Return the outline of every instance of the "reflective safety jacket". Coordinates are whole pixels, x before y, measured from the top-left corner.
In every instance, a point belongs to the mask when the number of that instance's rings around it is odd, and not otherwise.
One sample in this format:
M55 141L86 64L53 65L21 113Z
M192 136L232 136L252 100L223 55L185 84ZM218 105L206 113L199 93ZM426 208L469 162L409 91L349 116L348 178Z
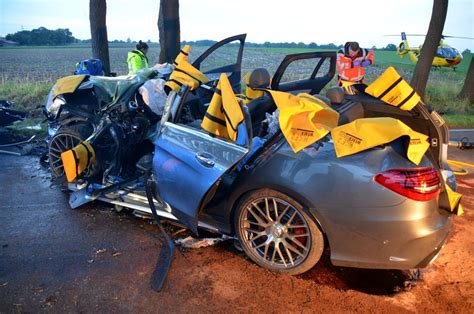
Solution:
M148 60L147 56L142 52L139 50L134 50L128 53L127 62L129 71L128 75L136 74L137 71L149 67Z
M339 80L341 80L359 83L363 83L365 72L364 66L358 65L354 65L354 63L359 63L365 60L369 60L373 65L374 61L374 51L361 48L360 47L359 52L355 57L350 57L349 52L349 43L347 43L344 48L342 48L338 51L337 58L337 64Z

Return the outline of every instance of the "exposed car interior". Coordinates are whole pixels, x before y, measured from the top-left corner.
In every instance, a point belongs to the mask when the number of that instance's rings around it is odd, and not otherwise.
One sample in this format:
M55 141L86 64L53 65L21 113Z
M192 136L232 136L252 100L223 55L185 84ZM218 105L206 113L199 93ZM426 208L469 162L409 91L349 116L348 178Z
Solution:
M335 58L331 55L310 53L306 54L290 55L285 58L272 79L268 70L261 68L257 68L251 72L249 82L249 87L253 89L260 89L265 88L270 89L279 88L283 91L294 93L306 92L310 93L329 104L332 102L328 98L318 94L330 80L335 64ZM207 109L213 93L200 87L197 91L191 92L184 92L181 96L184 101L176 113L176 117L173 121L179 124L183 124L196 129L202 130L200 126ZM273 100L270 96L265 94L261 97L252 100L244 107L250 117L251 123L251 128L253 137L257 136L262 138L267 134L266 121L266 114L272 114L277 108ZM302 60L314 63L314 68L310 74L310 78L300 79L280 83L283 77L283 73L292 62ZM217 79L209 84L216 87ZM321 75L317 76L318 72L328 72ZM327 63L330 65L324 69L323 65ZM237 89L233 92L239 92Z

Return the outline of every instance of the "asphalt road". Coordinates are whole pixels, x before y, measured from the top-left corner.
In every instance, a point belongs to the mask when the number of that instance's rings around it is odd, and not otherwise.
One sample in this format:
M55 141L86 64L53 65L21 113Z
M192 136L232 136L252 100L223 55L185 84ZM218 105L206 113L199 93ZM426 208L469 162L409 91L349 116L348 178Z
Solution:
M458 141L465 140L470 142L474 142L474 129L451 129L450 132L450 140L454 141Z
M77 210L68 209L67 195L51 184L49 175L40 165L36 157L17 157L0 155L0 222L0 312L23 311L35 311L39 309L52 307L66 295L70 295L61 304L62 310L77 310L88 311L96 309L114 310L114 306L100 307L107 300L114 300L114 285L127 285L137 281L147 282L160 247L155 228L144 229L148 222L128 216L121 216L114 213L107 207L97 204Z
M255 265L234 249L232 243L186 252L176 249L174 262L163 292L158 294L150 289L149 280L157 259L161 245L156 227L149 221L114 212L98 202L73 211L67 204L67 195L51 184L49 175L35 157L0 156L0 312L145 312L224 312L261 311L265 312L366 311L378 311L393 310L399 312L426 311L470 312L474 306L474 262L472 258L474 254L474 204L473 189L466 185L460 185L464 198L465 215L456 217L453 234L437 261L424 271L424 279L409 291L403 288L404 280L399 272L360 270L331 266L326 256L314 269L302 276L295 277L271 273ZM474 163L473 152L456 151L455 158ZM474 184L474 175L464 177L466 184Z

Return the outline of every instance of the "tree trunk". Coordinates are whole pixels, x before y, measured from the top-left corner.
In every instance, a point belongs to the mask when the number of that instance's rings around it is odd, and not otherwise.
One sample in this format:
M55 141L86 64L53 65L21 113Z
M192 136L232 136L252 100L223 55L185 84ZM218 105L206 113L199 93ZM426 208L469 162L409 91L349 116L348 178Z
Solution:
M158 23L160 50L159 62L162 63L167 62L172 63L180 51L180 32L179 9L179 0L160 0L160 5Z
M93 58L100 59L102 62L105 76L110 74L110 66L108 44L106 21L106 0L90 0L90 9L89 13L90 21L91 34L92 52Z
M468 98L469 102L474 105L474 56L472 56L470 63L470 65L467 73L463 87L459 95L459 97L464 98Z
M448 0L434 0L432 14L427 35L423 44L419 58L415 68L411 82L411 84L421 97L424 97L426 87L433 60L441 39L443 29L446 18L448 5Z

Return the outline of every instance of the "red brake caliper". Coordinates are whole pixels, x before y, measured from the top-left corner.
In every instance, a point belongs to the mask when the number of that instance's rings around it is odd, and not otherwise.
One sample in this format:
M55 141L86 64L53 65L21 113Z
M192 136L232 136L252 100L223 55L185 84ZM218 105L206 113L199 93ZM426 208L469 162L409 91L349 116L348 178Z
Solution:
M293 231L294 234L297 235L301 235L306 233L306 232L305 228L294 228ZM304 246L306 245L307 237L297 237L296 240L298 241ZM305 225L301 221L295 224L296 225Z

